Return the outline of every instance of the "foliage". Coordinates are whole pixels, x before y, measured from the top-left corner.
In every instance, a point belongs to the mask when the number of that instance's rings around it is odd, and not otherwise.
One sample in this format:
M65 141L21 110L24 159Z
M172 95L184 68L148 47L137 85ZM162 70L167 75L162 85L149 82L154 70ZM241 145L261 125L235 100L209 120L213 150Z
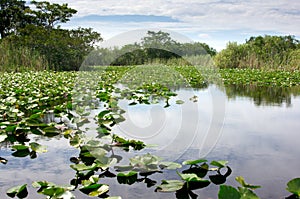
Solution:
M223 68L251 68L274 69L281 69L292 70L299 69L300 64L298 58L297 51L299 48L299 41L292 36L271 36L267 35L263 37L261 36L256 37L252 37L243 44L238 44L235 42L228 42L226 49L222 50L215 58L215 62L218 67Z
M29 6L26 5L26 1L14 0L1 0L0 5L0 22L1 20L0 27L0 36L2 39L15 32L20 28L23 28L26 24L31 22L33 17L29 15L30 10Z
M291 72L291 71L274 70L270 70L250 69L246 68L244 69L220 69L219 71L223 79L225 85L242 85L265 86L269 86L290 87L299 85L300 81L300 72L298 71Z
M169 33L160 31L157 32L153 31L148 31L146 36L142 38L140 43L129 44L124 46L120 48L115 48L109 49L105 48L101 48L94 51L90 54L84 64L88 66L109 65L136 65L158 63L169 64L174 63L175 59L177 63L190 64L186 58L187 57L200 56L208 56L208 57L216 55L216 50L208 46L207 44L198 42L192 43L180 43L172 39ZM196 62L191 62L194 64Z
M16 53L21 55L14 58L5 58L3 65L2 70L7 70L19 71L23 68L40 70L41 66L37 61L42 60L46 60L44 68L48 68L54 70L78 70L85 57L93 48L94 43L102 40L99 33L95 32L90 28L81 28L69 30L63 29L57 24L68 22L70 19L77 11L71 8L69 8L67 4L62 4L62 5L45 1L38 2L33 0L31 3L34 7L25 6L25 1L10 1L10 3L3 4L0 15L3 15L3 23L0 24L5 27L1 27L1 43L5 43L8 45L1 45L1 49L3 48L7 55L10 51L14 54ZM14 13L17 8L19 15L15 14L14 15L8 14L12 12ZM28 61L33 57L30 55L35 55L33 61ZM10 70L8 66L14 66ZM8 22L4 23L6 19ZM30 53L23 53L28 51ZM10 54L5 57L11 56Z
M48 64L48 63L44 55L43 57L39 52L31 50L30 48L26 47L21 47L13 43L6 40L3 40L0 44L0 52L1 56L0 63L0 71L2 72L6 71L7 72L19 72L31 70L33 71L36 70L40 71L49 69Z

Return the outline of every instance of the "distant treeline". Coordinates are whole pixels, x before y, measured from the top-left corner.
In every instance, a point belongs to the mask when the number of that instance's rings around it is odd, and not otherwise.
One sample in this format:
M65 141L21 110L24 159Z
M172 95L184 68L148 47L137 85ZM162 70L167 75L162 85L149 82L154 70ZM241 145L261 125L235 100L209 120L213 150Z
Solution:
M299 41L292 36L264 36L252 37L243 44L238 44L235 42L229 42L226 48L218 53L211 47L204 43L197 42L193 43L180 43L172 39L169 33L160 31L156 32L152 31L148 31L146 36L142 38L140 43L131 44L116 48L95 48L96 43L102 41L101 35L90 28L62 29L59 24L68 22L77 11L71 8L66 4L62 4L50 3L46 1L31 1L29 7L26 1L14 0L1 0L0 5L0 71L47 70L79 70L81 66L112 65L134 65L147 64L157 62L168 64L168 63L183 65L185 64L206 63L213 59L217 67L222 68L251 68L284 69L291 70L300 69L300 46Z
M156 32L152 31L148 31L146 36L142 38L141 43L129 44L119 48L118 47L112 48L99 48L90 53L84 64L89 66L106 65L136 65L147 64L159 61L160 62L166 63L170 60L179 59L183 57L200 56L206 55L211 56L215 56L217 52L216 50L208 46L207 44L198 42L192 43L180 43L176 41L171 38L169 33L164 32L160 31ZM185 64L188 62L184 62Z

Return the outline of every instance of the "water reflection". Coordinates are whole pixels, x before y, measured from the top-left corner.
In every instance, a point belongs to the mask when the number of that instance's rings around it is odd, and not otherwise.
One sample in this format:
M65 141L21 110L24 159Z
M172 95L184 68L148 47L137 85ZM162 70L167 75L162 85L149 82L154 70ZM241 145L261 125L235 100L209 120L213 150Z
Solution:
M255 105L259 106L268 105L275 105L279 106L285 104L289 108L292 104L291 100L292 96L299 96L300 94L300 87L267 87L251 85L227 85L225 86L226 94L229 99L234 99L237 97L247 97L254 101Z
M144 154L148 152L163 156L167 159L181 162L187 159L196 159L203 156L206 146L210 149L206 157L210 160L219 159L228 160L233 172L229 178L228 184L236 186L234 177L240 175L244 176L247 182L260 185L264 188L256 190L260 198L282 198L289 195L285 188L287 182L291 179L299 176L299 169L300 161L298 157L300 153L299 141L300 137L299 129L300 105L299 88L260 88L249 86L226 86L225 93L215 87L202 90L190 91L186 89L179 90L177 98L186 102L182 105L176 104L176 99L170 101L171 107L164 109L158 105L145 105L128 107L124 106L127 120L116 130L130 138L141 138L148 144L157 144L157 147L144 150L138 153ZM68 140L61 137L60 139L36 137L31 139L49 147L46 154L38 154L37 159L11 157L11 150L2 144L0 151L0 156L8 160L7 165L0 164L1 177L0 182L0 197L5 198L5 192L9 187L21 184L28 183L29 187L34 180L47 180L59 184L68 184L76 173L70 168L70 157L78 155L78 151L69 146ZM101 182L110 184L110 196L119 195L125 198L175 198L175 193L166 194L154 193L155 187L147 188L144 183L138 183L131 186L118 184L116 178L106 179ZM227 96L226 103L226 115L224 123L215 123L219 128L223 127L222 134L216 138L214 147L205 144L213 114L213 104L211 100L212 96L208 89L213 89L218 94L213 96ZM210 185L209 187L195 192L201 198L217 198L218 186ZM176 172L168 171L161 175L154 175L150 178L160 183L161 179L178 179ZM30 198L45 198L37 194L35 189L30 188ZM86 198L81 192L76 191L75 195L79 198ZM188 99L197 94L199 100L195 102ZM121 157L131 157L136 154L124 153ZM133 121L140 121L138 125L131 126ZM180 125L177 119L185 121ZM197 128L197 134L193 134L195 128ZM151 127L156 122L159 126ZM181 110L186 111L183 116Z

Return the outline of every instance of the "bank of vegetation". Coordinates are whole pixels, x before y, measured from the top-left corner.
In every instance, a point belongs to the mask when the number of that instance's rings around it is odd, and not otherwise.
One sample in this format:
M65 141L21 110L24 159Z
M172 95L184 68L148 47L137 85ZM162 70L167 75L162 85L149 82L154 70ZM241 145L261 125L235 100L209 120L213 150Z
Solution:
M62 4L50 3L46 1L31 1L29 6L26 1L12 0L5 0L0 2L0 16L1 20L0 31L0 51L1 55L0 64L0 71L50 70L63 71L78 71L82 65L138 65L156 63L160 63L172 65L177 65L200 64L204 65L213 60L215 64L218 68L245 68L271 70L283 70L294 71L300 69L300 43L295 37L290 35L284 36L273 36L267 35L263 36L251 37L243 44L239 44L235 42L229 42L225 49L217 53L215 49L204 43L199 42L191 43L180 43L171 38L170 34L162 31L148 31L139 43L129 44L121 47L107 48L103 48L95 47L95 44L102 41L101 34L89 28L63 29L60 25L69 21L77 11L71 8L66 4Z

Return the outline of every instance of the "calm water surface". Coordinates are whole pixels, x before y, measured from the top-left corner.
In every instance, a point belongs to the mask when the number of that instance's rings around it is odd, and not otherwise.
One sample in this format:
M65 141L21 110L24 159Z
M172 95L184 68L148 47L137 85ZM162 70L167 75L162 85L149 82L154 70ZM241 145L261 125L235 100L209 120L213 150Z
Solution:
M287 181L300 176L300 148L299 144L300 136L300 103L299 88L288 89L274 88L264 88L228 86L224 89L220 89L215 86L201 90L192 90L182 89L178 91L178 96L170 101L170 107L164 108L164 102L152 106L147 105L127 106L127 102L121 100L120 105L126 112L126 121L118 125L113 131L128 138L133 138L142 140L152 146L142 151L134 153L124 153L120 151L124 160L137 154L144 154L148 152L162 157L166 160L181 162L187 159L195 159L204 157L210 161L223 159L229 161L229 165L233 171L226 184L237 186L234 177L242 175L250 184L257 184L263 186L255 192L262 198L284 198L290 194L285 190ZM29 198L45 198L37 194L35 189L30 186L33 181L47 180L61 185L68 184L75 175L75 171L70 168L70 157L78 155L79 151L70 147L67 140L63 138L57 138L47 139L39 137L31 137L32 141L36 140L38 143L48 146L48 153L38 154L38 158L32 160L28 157L18 158L11 156L11 150L3 145L1 147L0 156L9 160L7 165L0 164L0 198L6 198L6 190L12 186L28 183L29 193ZM101 181L110 185L110 195L115 196L119 195L125 198L175 198L175 194L154 193L155 188L148 188L142 183L131 185L119 185L114 178ZM209 187L196 191L200 198L217 198L218 186L210 185ZM166 179L179 179L175 171L169 171L162 174L155 174L150 177L159 183L162 177ZM79 198L89 198L77 191L73 193ZM185 104L176 104L176 100L183 100Z

